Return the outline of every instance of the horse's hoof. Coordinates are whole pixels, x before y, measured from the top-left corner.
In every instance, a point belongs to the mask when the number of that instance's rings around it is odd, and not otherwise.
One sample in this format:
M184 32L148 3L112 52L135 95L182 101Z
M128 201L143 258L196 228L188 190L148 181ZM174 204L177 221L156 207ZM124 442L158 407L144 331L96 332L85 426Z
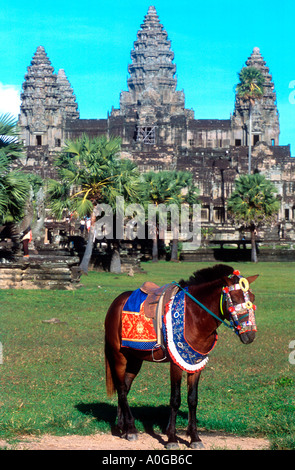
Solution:
M126 439L129 441L136 441L138 439L138 435L137 433L134 433L130 434L126 434Z
M177 442L168 442L165 446L166 449L169 450L178 450L179 448L179 446Z
M193 442L190 444L190 448L195 450L199 450L204 449L204 445L203 445L202 441L196 441L194 442Z

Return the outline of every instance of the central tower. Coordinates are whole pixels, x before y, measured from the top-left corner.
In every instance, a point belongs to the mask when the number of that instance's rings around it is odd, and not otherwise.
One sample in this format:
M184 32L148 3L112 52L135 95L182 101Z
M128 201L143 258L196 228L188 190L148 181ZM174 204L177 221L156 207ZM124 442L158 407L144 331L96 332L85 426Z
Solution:
M163 141L161 137L161 124L170 122L172 116L193 117L193 112L185 109L185 99L183 91L176 91L177 81L175 77L176 67L173 62L174 54L171 48L171 42L166 31L160 21L154 6L150 6L139 31L131 53L132 62L128 67L129 77L127 81L128 91L122 91L120 97L120 109L115 113L138 122L133 136L135 141L152 144ZM167 144L167 133L165 139Z

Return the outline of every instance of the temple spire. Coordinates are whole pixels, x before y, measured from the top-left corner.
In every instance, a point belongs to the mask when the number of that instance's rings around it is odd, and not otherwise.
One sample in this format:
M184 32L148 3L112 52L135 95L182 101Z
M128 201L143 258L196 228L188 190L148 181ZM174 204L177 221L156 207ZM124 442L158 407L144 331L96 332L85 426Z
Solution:
M66 118L73 119L78 119L79 117L78 106L76 102L76 98L70 83L65 73L64 69L59 69L57 76L57 82L61 95L61 100L62 106L64 110Z
M276 94L274 85L271 75L264 59L258 47L254 47L252 52L245 64L248 67L254 67L261 71L261 72L264 77L264 90L263 97L255 102L253 110L253 145L260 141L264 141L271 145L279 145L279 136L280 132L279 117L276 100ZM245 133L241 140L244 145L248 145L247 129L249 117L249 104L243 101L236 95L235 108L233 119L233 124L235 128L244 127Z
M177 81L175 77L176 67L173 62L174 54L171 48L171 42L168 38L168 34L161 23L156 10L154 6L150 6L142 24L137 34L137 38L134 43L131 55L132 62L128 67L129 77L127 81L128 88L128 92L121 92L120 105L121 113L125 114L132 108L138 108L144 106L150 106L160 108L164 106L169 107L172 114L179 114L184 112L184 92L176 91Z
M38 46L25 75L25 80L23 84L23 92L21 95L22 104L21 102L20 126L26 127L31 135L31 139L26 136L25 140L31 145L35 145L35 135L41 135L46 132L53 119L53 114L60 109L58 87L54 70L43 46ZM41 142L41 137L39 141Z
M23 140L26 146L47 146L51 149L60 148L63 140L62 127L63 122L68 118L73 119L78 119L79 115L72 88L63 70L58 75L54 73L54 69L49 59L43 46L38 46L36 51L27 70L23 84L23 91L21 95L21 102L19 122Z

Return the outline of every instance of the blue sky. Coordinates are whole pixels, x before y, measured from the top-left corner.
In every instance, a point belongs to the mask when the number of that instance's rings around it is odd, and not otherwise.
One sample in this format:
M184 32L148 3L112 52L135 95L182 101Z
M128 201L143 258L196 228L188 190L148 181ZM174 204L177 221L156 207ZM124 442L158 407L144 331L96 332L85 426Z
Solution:
M127 90L127 66L131 62L130 55L137 32L150 5L154 5L172 43L177 70L178 90L184 90L187 108L193 108L197 119L213 118L227 119L234 110L234 88L238 80L237 74L244 65L254 47L259 47L272 75L275 86L281 126L280 145L291 144L292 156L295 156L295 39L294 30L295 4L293 0L244 2L228 0L195 1L155 0L98 0L94 1L58 0L13 0L0 8L0 112L18 113L18 98L27 68L38 46L43 45L56 72L63 67L76 95L81 118L105 118L113 106L118 108L120 91Z

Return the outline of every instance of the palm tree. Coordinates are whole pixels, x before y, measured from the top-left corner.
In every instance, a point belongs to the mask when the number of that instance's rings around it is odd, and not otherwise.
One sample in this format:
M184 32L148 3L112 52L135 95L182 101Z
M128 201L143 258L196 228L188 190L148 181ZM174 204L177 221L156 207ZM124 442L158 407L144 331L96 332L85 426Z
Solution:
M180 209L183 204L188 204L190 210L192 204L195 204L199 202L198 195L198 191L193 181L193 177L191 173L183 171L177 171L172 173L172 184L170 188L171 199L173 204L176 204L179 210L179 214L181 215ZM178 228L174 223L173 227L174 231L173 236L171 251L171 261L178 261Z
M15 170L11 170L11 160L0 152L0 225L5 225L9 223L17 224L24 216L26 204L30 196L30 185L27 176L20 171Z
M248 173L251 174L251 158L252 136L252 110L254 106L256 100L261 99L263 96L264 77L261 71L255 67L244 67L238 74L240 81L236 88L237 97L241 100L247 102L249 105L249 142L248 165Z
M158 206L164 203L167 207L178 208L178 215L181 204L186 203L190 204L197 202L197 191L193 182L192 176L190 173L181 171L167 171L169 170L157 173L151 172L146 173L143 177L144 181L144 198L146 203ZM178 227L174 222L173 227L173 237L171 255L171 261L177 261L178 257L177 253L178 245ZM153 244L153 260L154 262L158 261L158 227L153 225L149 228L152 234ZM161 213L159 213L159 217L161 217Z
M22 143L18 139L18 133L17 124L14 118L8 114L0 115L0 225L15 224L19 222L24 215L25 207L30 195L30 185L26 175L22 172L17 170L12 170L12 162L16 159L24 156Z
M142 178L143 179L144 203L146 206L153 205L157 208L162 204L166 204L170 202L170 193L168 190L170 183L172 185L171 172L167 171L163 171L158 173L151 171L144 174ZM163 215L160 211L159 214L155 213L155 219L153 216L152 220L148 220L149 235L152 239L152 262L158 262L158 255L159 221L156 220ZM148 207L146 207L146 214L150 215L148 211Z
M120 138L107 139L106 137L92 138L85 135L74 141L67 142L65 149L56 162L60 181L49 181L48 185L49 207L57 218L61 218L64 210L75 212L81 217L90 216L92 222L84 255L80 265L82 271L87 275L89 262L91 257L95 232L95 224L96 216L95 207L100 203L107 203L115 209L117 196L122 195L125 201L133 202L138 200L139 194L139 173L134 163L119 158L120 144Z
M272 223L274 221L279 209L280 204L275 194L277 191L272 182L266 179L264 175L257 173L249 175L242 175L235 181L235 189L229 198L227 207L229 214L237 224L241 225L250 230L251 236L251 261L257 262L256 237L256 231L259 226Z
M24 158L23 146L19 138L19 130L17 124L17 122L13 116L7 113L0 115L0 153L6 155L11 161L20 158Z

